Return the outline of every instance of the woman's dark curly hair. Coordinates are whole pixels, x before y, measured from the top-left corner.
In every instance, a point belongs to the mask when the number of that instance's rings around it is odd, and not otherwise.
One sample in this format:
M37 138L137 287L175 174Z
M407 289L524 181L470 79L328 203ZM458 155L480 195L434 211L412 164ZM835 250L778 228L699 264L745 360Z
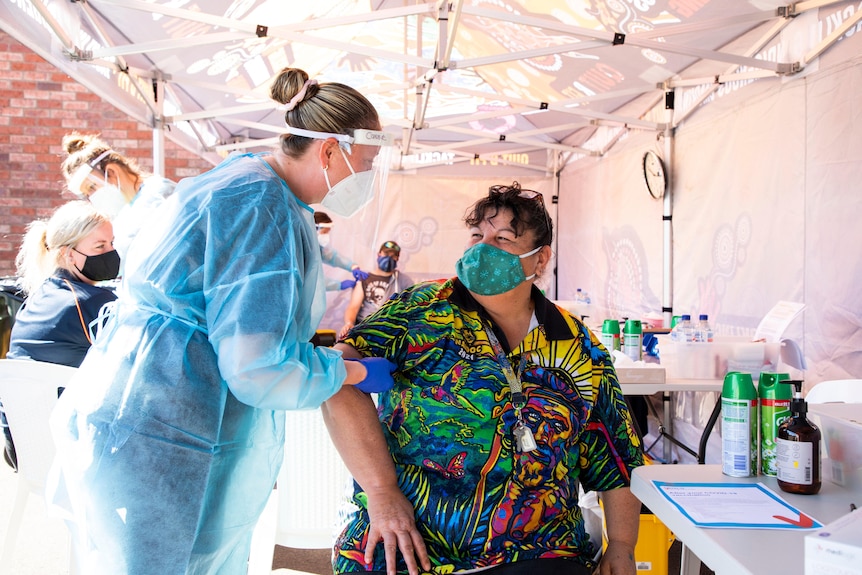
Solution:
M545 207L542 194L533 190L522 189L517 181L511 185L495 185L490 187L488 195L475 203L468 211L464 219L465 223L470 227L477 226L486 219L494 217L502 208L511 210L513 215L511 224L517 236L521 236L528 230L533 231L536 241L534 247L552 244L553 225L550 217Z

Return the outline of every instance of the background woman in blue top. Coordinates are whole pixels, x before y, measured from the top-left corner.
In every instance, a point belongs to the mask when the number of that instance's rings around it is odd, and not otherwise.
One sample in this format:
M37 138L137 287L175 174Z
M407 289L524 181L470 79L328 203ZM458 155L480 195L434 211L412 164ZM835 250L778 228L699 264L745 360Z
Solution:
M13 359L27 359L79 367L91 345L90 322L96 319L103 305L116 299L114 292L94 285L98 281L116 278L120 258L112 247L113 231L107 216L99 212L88 202L74 201L59 207L48 221L36 220L29 225L16 260L19 281L28 297L18 312L10 337L10 346L6 357ZM14 468L16 461L11 435L4 419L3 423L7 452Z
M325 310L324 279L310 204L317 203L348 217L373 198L375 159L386 141L373 106L353 88L337 83L318 84L300 69L283 69L271 87L271 97L285 106L287 131L273 153L233 155L212 170L178 183L175 193L161 206L158 219L143 227L130 248L114 314L59 402L51 423L58 448L59 485L53 495L54 504L66 510L82 573L93 574L245 574L253 528L272 490L283 457L284 409L314 408L346 384L392 385L387 363L343 361L340 352L309 343Z
M114 279L118 272L120 260L112 245L113 237L112 225L107 217L86 201L73 201L58 208L48 222L37 220L30 224L16 259L17 269L21 284L28 296L18 313L11 334L10 348L6 357L16 359L28 359L79 367L92 343L89 325L98 315L103 305L116 299L114 292L95 285L99 281Z

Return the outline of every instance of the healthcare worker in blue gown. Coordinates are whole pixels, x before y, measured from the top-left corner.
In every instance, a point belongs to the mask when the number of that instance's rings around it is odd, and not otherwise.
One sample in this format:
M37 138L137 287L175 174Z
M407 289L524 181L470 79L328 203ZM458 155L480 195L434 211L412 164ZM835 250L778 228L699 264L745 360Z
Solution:
M387 165L381 154L392 143L371 103L356 90L338 83L317 83L300 69L283 69L273 83L270 95L285 109L286 133L272 153L231 155L211 171L181 181L156 220L146 223L131 244L116 307L51 417L58 454L47 493L54 508L66 514L81 574L245 574L253 528L270 494L283 459L284 410L317 407L345 385L356 384L365 391L387 390L392 384L389 362L378 358L370 362L343 361L340 352L309 343L325 310L325 283L310 203L320 203L333 213L349 217L370 201Z

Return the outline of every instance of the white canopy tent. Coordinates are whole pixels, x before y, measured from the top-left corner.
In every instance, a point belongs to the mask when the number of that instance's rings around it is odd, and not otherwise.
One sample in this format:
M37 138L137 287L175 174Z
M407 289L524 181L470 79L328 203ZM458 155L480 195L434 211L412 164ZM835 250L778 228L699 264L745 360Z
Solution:
M0 27L128 115L153 126L157 170L164 136L217 163L229 151L267 149L283 129L283 118L267 95L270 78L284 66L299 66L321 81L340 81L357 87L373 101L400 150L385 194L358 219L336 222L335 246L367 267L382 240L395 239L403 246L401 265L416 278L450 276L464 244L462 211L492 184L517 181L544 194L557 224L557 270L543 285L557 299L572 299L578 286L592 293L593 318L708 312L719 335L752 335L759 319L780 299L806 303L806 311L786 334L800 342L808 362L808 383L862 374L862 313L858 304L862 273L854 255L862 243L860 182L862 178L862 5L857 1L816 0L786 4L772 0L456 0L451 2L319 0L304 4L274 0L5 0L0 6ZM657 201L645 191L641 166L645 150L658 152L670 177L667 193ZM696 422L712 405L695 399L677 407L676 418ZM334 294L327 327L340 328L345 294Z
M123 111L154 128L154 171L162 169L165 136L216 163L231 150L258 149L274 145L285 124L267 94L272 76L284 66L300 66L322 81L340 81L361 89L380 110L385 128L396 135L400 150L393 169L401 173L496 177L500 172L549 180L555 193L559 174L580 160L605 156L617 143L634 133L652 133L670 137L678 126L723 88L753 80L804 75L820 56L857 25L862 15L847 2L823 0L785 4L775 0L510 1L326 0L288 5L280 0L10 0L0 5L0 27ZM813 42L793 37L794 24L832 5L849 7L851 12ZM672 137L664 138L665 167L673 169ZM670 266L666 266L665 306L670 307ZM669 262L672 244L668 225L664 251Z
M322 81L342 81L365 92L380 110L386 129L396 133L401 153L396 168L407 169L493 160L543 174L559 171L566 163L584 156L602 156L628 131L669 132L696 108L697 100L670 118L652 113L657 104L671 103L676 92L697 88L699 102L727 83L800 74L861 18L858 12L817 43L796 54L787 46L766 50L796 19L841 2L821 0L787 5L775 0L642 0L637 2L464 0L428 2L413 0L321 0L305 3L268 0L7 0L0 8L0 27L133 117L169 132L170 137L216 162L228 151L272 145L285 124L267 94L271 78L284 66L300 66Z

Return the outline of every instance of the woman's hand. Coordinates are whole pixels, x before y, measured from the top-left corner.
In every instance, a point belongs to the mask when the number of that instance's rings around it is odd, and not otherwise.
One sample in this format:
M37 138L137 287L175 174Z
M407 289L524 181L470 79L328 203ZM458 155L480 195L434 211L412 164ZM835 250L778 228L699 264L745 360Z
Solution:
M634 550L638 537L638 529L640 522L641 503L631 492L629 487L624 487L598 493L604 508L608 545L601 559L597 573L601 575L636 575L637 570L634 555Z
M342 339L346 338L349 332L354 326L354 322L346 322L340 330L338 335L338 339Z
M634 557L634 549L630 544L619 542L609 541L606 550L603 552L601 560L595 573L602 575L636 575L637 569Z
M397 551L401 552L410 575L418 575L420 567L427 572L431 567L422 537L415 525L413 508L396 484L390 487L367 491L370 526L365 553L365 563L370 564L373 560L375 549L379 542L383 542L388 575L395 575L397 564Z

